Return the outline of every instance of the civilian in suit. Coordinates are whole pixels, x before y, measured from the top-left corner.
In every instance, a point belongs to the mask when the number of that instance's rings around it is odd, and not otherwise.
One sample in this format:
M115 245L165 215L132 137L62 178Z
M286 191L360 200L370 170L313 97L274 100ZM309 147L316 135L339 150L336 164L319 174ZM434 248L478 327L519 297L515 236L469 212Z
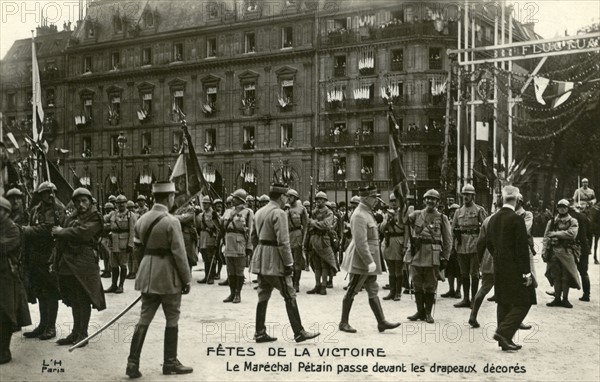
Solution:
M536 303L534 279L531 273L527 235L527 231L524 220L515 213L519 189L512 186L505 186L502 191L504 206L489 220L486 242L486 247L494 259L494 273L497 307L497 316L498 326L494 337L503 351L520 349L521 345L516 345L512 340L521 323L528 313L532 305Z

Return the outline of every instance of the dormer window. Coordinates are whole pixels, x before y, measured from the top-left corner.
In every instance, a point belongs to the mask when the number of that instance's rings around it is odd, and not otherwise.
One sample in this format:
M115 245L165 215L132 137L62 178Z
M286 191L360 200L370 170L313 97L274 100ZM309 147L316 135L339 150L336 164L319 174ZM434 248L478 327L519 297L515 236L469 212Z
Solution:
M92 71L92 57L90 56L85 56L83 60L83 72L84 74L93 72Z
M114 27L115 33L122 33L123 31L123 22L118 13L114 18Z
M257 10L258 8L257 0L247 0L246 6L246 10L249 12L253 12Z
M145 27L149 28L154 26L154 18L153 14L149 11L144 13L144 23Z

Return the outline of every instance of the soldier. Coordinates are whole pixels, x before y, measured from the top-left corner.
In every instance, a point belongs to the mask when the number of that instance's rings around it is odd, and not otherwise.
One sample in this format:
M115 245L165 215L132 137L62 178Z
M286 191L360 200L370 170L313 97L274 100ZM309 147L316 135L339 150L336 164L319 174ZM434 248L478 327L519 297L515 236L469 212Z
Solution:
M225 258L223 254L222 248L223 238L223 232L219 230L217 240L216 256L215 260L217 265L215 269L214 279L219 281L222 268L226 263ZM222 222L222 218L224 209L223 201L218 198L213 200L213 207ZM223 282L219 283L219 285L228 285L227 277Z
M71 333L66 337L57 341L57 345L68 345L77 343L84 339L88 336L88 329L92 306L99 311L105 310L106 306L95 250L98 239L103 229L103 221L101 215L92 203L92 194L86 188L78 188L73 192L72 199L76 209L75 213L67 217L63 228L59 226L52 227L52 235L60 241L60 250L54 264L59 276L59 282L63 303L71 308L74 325ZM87 346L86 342L81 346Z
M346 294L343 299L341 320L339 324L339 330L350 333L356 333L356 329L349 325L349 315L355 297L364 285L368 295L369 304L377 320L379 332L399 327L401 323L391 323L386 320L378 296L377 275L382 273L378 228L373 216L373 210L380 201L380 195L374 187L360 189L361 202L352 215L350 224L354 243L348 249L342 267L350 273L350 280Z
M31 324L26 292L22 279L20 260L21 255L22 233L19 225L12 221L9 216L12 210L11 202L0 196L0 280L2 287L0 291L0 364L5 364L12 360L10 349L10 344L13 332Z
M126 371L126 375L133 379L143 376L139 370L140 356L148 328L157 310L161 305L165 315L166 323L164 335L164 353L163 374L186 374L194 372L192 368L183 366L177 358L178 338L178 324L182 294L189 294L191 278L180 221L168 212L172 207L175 199L175 184L170 182L158 182L151 185L155 202L151 210L144 214L136 223L134 240L136 248L135 256L141 258L139 269L135 284L135 289L141 291L141 313L132 338Z
M136 215L137 217L137 213L136 213L137 209L136 205L132 200L128 200L126 204L126 206L127 210L131 212L136 214Z
M190 269L198 263L198 233L196 229L196 224L195 220L196 214L195 208L192 204L188 204L177 209L173 214L176 218L180 221L183 235L188 262Z
M449 290L447 293L441 294L441 297L450 298L461 298L462 296L460 291L462 283L462 279L459 266L456 250L456 243L453 239L453 246L447 268L445 272L449 285ZM448 208L448 215L449 219L453 219L455 213L460 207L458 204L454 203ZM456 279L456 288L455 290L454 282Z
M474 187L467 183L462 189L462 193L464 203L462 207L458 209L454 215L452 223L453 232L457 242L456 249L460 269L462 277L463 295L463 300L453 306L459 308L465 307L471 308L470 292L473 299L476 296L479 285L479 264L476 245L481 225L487 216L484 208L474 203L475 191Z
M445 269L450 253L452 242L451 228L448 218L436 210L440 197L438 190L430 189L424 195L425 209L415 211L409 214L409 225L415 241L409 243L409 247L405 256L405 263L409 263L415 292L415 297L417 308L417 313L407 318L412 321L424 320L428 323L435 323L431 314L438 282L439 271ZM412 248L413 242L416 247Z
M308 223L308 213L304 207L300 202L299 194L296 190L290 189L286 192L286 197L290 204L290 209L287 213L288 221L290 246L293 259L293 272L292 279L294 288L296 292L299 292L299 284L301 277L302 271L307 268L306 259L304 258L303 241L304 237L306 234Z
M473 300L473 307L468 322L473 328L479 328L480 326L477 320L478 312L483 302L483 300L494 284L494 275L493 260L492 256L486 247L487 239L487 226L492 216L488 216L484 221L481 227L477 243L477 249L480 260L481 279L482 281L481 286Z
M281 209L287 200L288 187L284 185L274 183L270 188L269 196L270 202L259 210L255 216L252 233L252 242L256 249L252 258L251 271L258 275L258 301L256 311L256 330L255 339L257 343L274 342L277 338L268 336L265 325L267 306L273 289L278 289L285 301L287 314L294 334L294 340L299 343L317 337L320 333L312 333L305 330L302 325L291 277L294 271L294 260L291 249L288 228L288 221L292 218Z
M583 178L581 182L582 187L578 189L574 192L573 199L576 203L579 203L582 207L584 209L595 204L597 200L595 196L594 190L588 187L589 182L587 178Z
M104 266L103 272L101 274L101 278L107 278L111 277L110 255L112 248L112 236L110 232L110 223L112 215L115 209L114 205L110 202L107 202L104 206L103 224L103 228L102 237L100 242L100 246L99 250Z
M6 193L5 197L11 202L12 208L10 219L18 225L23 226L27 225L29 221L29 216L25 208L24 203L24 195L19 188L12 188Z
M32 209L29 225L23 228L24 237L27 244L24 265L28 275L33 299L37 298L40 315L40 323L33 331L24 333L25 338L38 338L42 340L47 340L56 337L55 325L58 309L58 301L60 297L57 281L55 274L50 274L48 265L55 250L55 243L51 233L52 226L63 225L66 214L66 210L63 204L53 196L56 188L50 181L40 183L36 192L41 201Z
M136 220L136 216L126 209L127 198L123 195L119 195L116 199L117 210L113 212L110 218L110 227L112 239L112 247L110 265L111 263L111 269L112 285L106 290L103 291L106 293L123 293L124 284L128 271L127 266L129 257L133 248L133 236Z
M265 206L269 203L270 200L268 196L264 194L258 198L259 205L259 209Z
M307 294L314 294L327 295L326 288L327 280L331 268L336 269L337 264L334 252L331 246L331 232L334 228L334 216L331 210L326 207L327 196L323 191L316 193L315 200L316 206L308 223L308 232L305 238L304 246L310 254L309 258L312 267L315 273L315 287L307 292Z
M241 303L241 292L244 282L244 270L251 255L253 247L249 237L252 228L254 215L253 210L244 206L248 196L245 190L239 189L231 193L233 208L226 211L223 217L223 225L225 232L225 247L224 254L227 259L227 268L230 290L230 295L222 302L229 303L227 302Z
M568 214L569 202L565 199L558 201L557 208L558 213L555 218L549 221L544 234L542 256L543 260L548 263L546 274L550 284L554 286L554 300L546 305L551 307L560 306L567 308L573 308L572 304L568 300L569 290L571 287L581 289L578 270L575 262L578 255L576 248L576 239L579 228L577 220Z
M398 201L393 192L390 196L390 209L388 209L383 221L380 225L380 230L384 237L384 258L387 263L388 268L390 292L387 296L383 297L384 300L400 301L401 297L403 276L402 271L404 266L403 261L403 256L409 241L408 234L408 229L406 225L405 219L402 215L404 208L402 200L400 208L396 206Z
M326 205L332 212L334 217L333 222L333 226L334 228L331 232L331 236L332 248L334 252L334 256L336 261L336 265L334 268L330 268L327 281L326 288L333 288L333 278L335 274L337 269L339 269L339 260L340 240L343 229L343 220L341 215L339 214L336 203L332 201L326 203Z
M254 212L256 209L255 200L254 196L248 194L245 201L246 203L247 208L251 209Z
M576 239L580 248L580 255L578 263L577 261L577 266L581 279L583 294L583 296L578 300L586 302L590 302L590 279L588 273L589 255L591 251L592 239L593 237L590 226L590 222L586 215L581 212L581 207L576 203L572 203L569 209L569 214L577 220L579 228Z
M143 194L139 194L136 200L137 202L137 208L136 212L138 216L138 218L142 216L144 213L148 212L149 209L146 203L146 198Z
M303 207L306 209L309 217L310 218L312 213L311 208L311 206L310 201L306 201L302 202Z
M221 218L216 211L212 209L210 197L208 196L204 196L202 202L203 212L197 215L195 220L196 228L199 233L199 248L203 259L205 270L205 275L204 279L196 281L199 283L214 284L214 275L217 262L216 256L217 254L217 241L219 233L219 227L221 223Z
M129 255L128 258L128 273L126 279L135 279L137 271L139 264L135 262L133 256ZM132 200L128 200L126 204L127 209L131 214L136 222L139 217L137 213L137 206Z

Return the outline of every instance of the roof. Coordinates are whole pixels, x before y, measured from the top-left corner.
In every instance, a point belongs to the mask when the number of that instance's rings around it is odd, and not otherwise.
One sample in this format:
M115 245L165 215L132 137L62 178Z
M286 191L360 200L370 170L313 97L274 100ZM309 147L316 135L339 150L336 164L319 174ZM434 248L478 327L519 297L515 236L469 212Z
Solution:
M37 50L36 51L38 58L52 56L57 56L62 54L67 46L72 32L70 31L63 31L55 33L39 36L35 38ZM28 38L15 41L3 59L5 61L12 61L31 60L31 38Z

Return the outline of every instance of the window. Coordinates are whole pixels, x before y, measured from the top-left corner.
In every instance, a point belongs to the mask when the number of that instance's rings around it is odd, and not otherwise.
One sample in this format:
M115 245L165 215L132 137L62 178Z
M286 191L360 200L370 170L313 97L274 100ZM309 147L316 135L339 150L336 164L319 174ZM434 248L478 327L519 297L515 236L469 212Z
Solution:
M92 60L91 56L85 56L83 60L83 73L91 73L92 71Z
M242 109L245 115L252 115L256 106L256 84L257 83L253 82L243 84L242 105Z
M282 48L291 48L293 45L293 28L290 26L286 27L282 27Z
M142 102L143 108L149 115L152 111L152 93L146 93L142 95L143 100Z
M344 180L346 177L346 158L344 157L338 157L334 156L333 163L334 176L334 180Z
M344 18L340 18L342 19L337 19L327 20L327 30L329 34L340 34L347 33L348 29L348 19Z
M151 47L147 47L142 49L142 65L151 65L152 63L152 51Z
M372 140L374 129L374 124L373 120L365 120L361 121L361 128L362 140L365 142L369 142Z
M183 61L183 43L178 43L174 45L174 51L173 55L174 59L175 62L182 61Z
M207 55L206 53L207 58L217 57L217 42L216 37L212 37L207 39Z
M218 90L217 86L208 86L205 88L206 98L206 105L210 106L212 110L214 110L216 106L217 102L217 98Z
M109 124L114 126L119 124L120 116L120 96L118 95L111 95L110 98L108 114L108 122Z
M83 100L83 109L84 115L88 121L92 120L93 116L92 98L88 98Z
M214 152L216 148L216 130L214 129L207 129L205 132L205 140L204 151L207 152Z
M374 160L374 156L372 155L364 155L362 156L361 157L361 179L364 180L372 180L373 178Z
M403 49L397 49L392 51L391 62L391 70L394 71L403 71Z
M10 93L8 94L7 95L7 107L9 110L13 110L16 109L16 93Z
M53 89L47 89L46 92L46 103L48 107L54 107L55 105L55 90Z
M119 155L118 136L119 135L112 135L110 138L110 155L113 156L117 156Z
M114 25L115 33L119 33L123 32L123 23L121 18L117 13L114 18Z
M182 111L180 112L185 113L184 108L184 91L182 90L175 90L173 94L173 111L175 114L177 110Z
M334 77L345 77L346 75L346 56L344 55L334 56Z
M88 33L87 34L88 38L93 38L95 35L95 29L93 25L88 25L87 30Z
M81 156L84 158L88 158L92 156L92 141L91 137L83 137L82 140L82 151Z
M257 0L247 0L246 3L246 11L251 12L253 12L257 10L258 9Z
M255 139L255 130L254 126L245 126L247 127L243 127L243 137L244 141L242 149L246 150L251 150L256 148Z
M293 80L286 80L282 81L282 96L284 101L288 104L289 104L293 103L294 97L294 89Z
M442 63L441 48L429 48L429 69L442 69Z
M293 131L292 124L281 124L281 147L285 148L290 147L292 146L293 142Z
M153 27L154 25L154 19L153 14L149 11L144 13L144 23L146 27Z
M120 67L120 53L118 52L113 52L111 55L111 70L118 70Z
M174 131L172 136L173 144L172 153L179 153L183 140L183 133L180 131Z
M245 34L245 53L252 53L256 52L255 35L255 33L251 32Z
M215 2L210 2L206 4L207 8L207 12L210 20L211 19L215 19L219 17L219 3Z
M150 132L145 132L147 133L142 133L141 139L142 149L141 154L150 154L151 152L151 147L152 143L151 134Z
M340 142L343 138L347 136L347 133L346 122L335 122L332 128L330 128L329 134L329 138L330 142L335 143L340 143Z

